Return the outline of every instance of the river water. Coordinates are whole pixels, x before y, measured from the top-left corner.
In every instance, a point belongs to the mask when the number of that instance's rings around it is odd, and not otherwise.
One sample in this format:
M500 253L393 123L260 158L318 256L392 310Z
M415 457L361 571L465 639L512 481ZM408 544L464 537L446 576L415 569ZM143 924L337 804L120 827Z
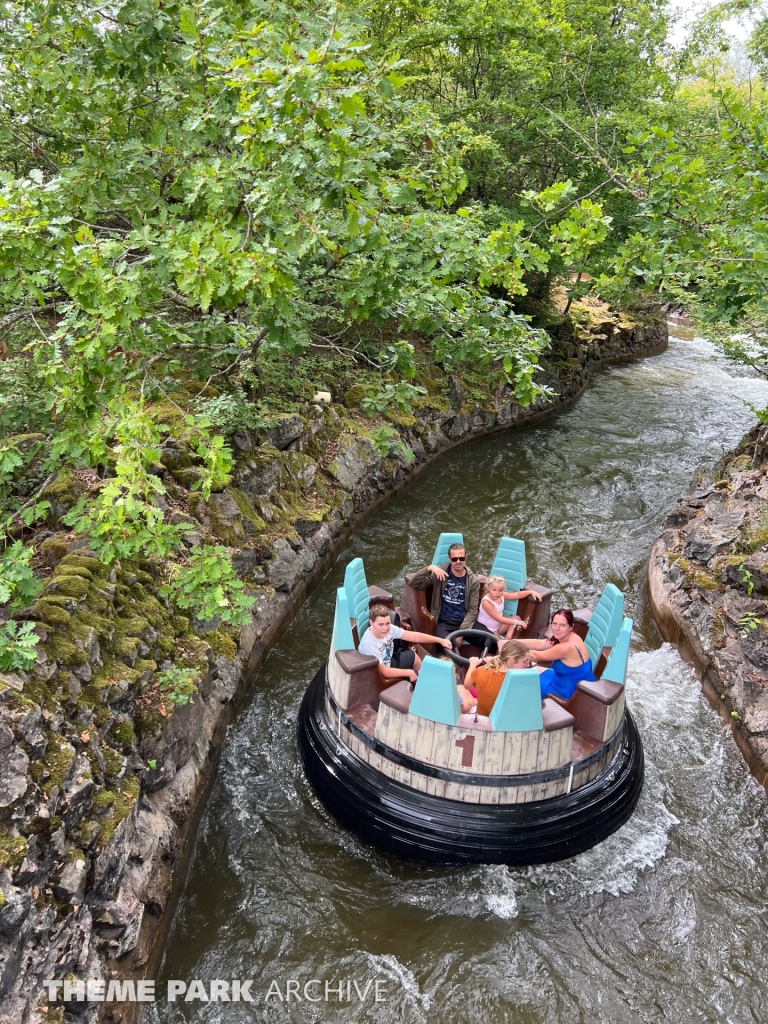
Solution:
M644 588L645 564L663 513L686 488L694 467L732 447L754 419L742 400L768 405L768 385L719 360L705 340L678 337L663 356L604 370L574 407L537 426L493 435L445 454L357 533L265 663L254 684L252 700L229 732L162 968L157 1003L148 1008L144 1023L257 1021L494 1024L685 1022L768 1022L768 805L694 678L672 647L662 643L649 615ZM428 563L440 529L463 530L472 568L487 571L502 533L526 540L530 576L554 589L553 606L591 604L609 580L623 589L635 627L627 696L645 744L647 773L644 791L632 820L596 849L567 862L531 868L427 866L395 859L365 846L330 819L303 778L295 742L296 715L304 688L326 657L335 590L351 557L363 556L368 579L399 593L403 573ZM251 979L253 1003L165 1002L167 979Z

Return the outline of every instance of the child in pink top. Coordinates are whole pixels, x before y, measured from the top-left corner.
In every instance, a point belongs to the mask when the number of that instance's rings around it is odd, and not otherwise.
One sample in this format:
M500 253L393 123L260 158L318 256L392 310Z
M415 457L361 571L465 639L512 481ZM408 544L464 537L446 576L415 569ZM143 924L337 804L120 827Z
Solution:
M486 594L481 603L476 623L476 627L485 629L497 636L512 637L516 625L523 621L518 615L504 616L503 612L505 600L521 599L529 597L536 601L540 601L540 596L531 590L523 590L515 592L509 592L505 590L506 582L502 576L491 576L488 581ZM501 633L504 627L506 632Z

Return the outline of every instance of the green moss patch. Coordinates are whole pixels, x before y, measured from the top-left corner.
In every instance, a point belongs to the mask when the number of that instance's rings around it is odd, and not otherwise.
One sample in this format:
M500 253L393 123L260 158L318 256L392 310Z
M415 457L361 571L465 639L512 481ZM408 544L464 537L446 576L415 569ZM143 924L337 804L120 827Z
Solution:
M395 409L387 409L384 413L384 417L391 422L396 425L403 428L411 428L416 422L416 418L412 414Z
M107 791L112 798L111 813L108 811L100 823L101 829L98 842L99 849L105 847L119 825L130 812L139 792L139 782L134 776L122 780L119 790L112 792Z
M38 600L33 606L32 611L35 617L48 625L59 626L66 626L69 622L71 617L69 612L65 610L52 600L47 598Z
M79 609L73 616L70 626L70 630L75 638L83 641L87 640L92 628L100 640L108 639L113 636L115 630L114 623L109 619L84 609Z
M45 784L45 790L49 791L55 786L61 787L74 760L75 754L73 748L59 736L52 734L46 753L42 759L45 770L49 773L49 777Z
M22 836L16 836L9 832L0 832L0 868L7 868L13 870L20 866L24 859L28 851L28 844L26 839Z
M113 684L120 680L126 680L131 684L137 683L141 673L110 657L105 657L101 668L92 677L90 686L100 689Z
M140 616L134 616L129 618L124 618L120 617L117 621L119 632L125 636L136 637L140 637L143 632L149 628L150 624L147 619Z
M58 561L67 554L68 541L60 536L56 535L45 540L40 546L40 551L51 561Z
M137 637L123 636L117 636L114 641L111 648L112 652L120 659L135 659L138 651L140 641Z
M62 636L57 634L51 634L45 642L43 646L49 656L59 663L67 665L77 665L84 664L87 660L87 655L73 643Z
M71 575L61 574L54 577L52 586L55 588L55 593L79 599L83 598L88 594L90 583L88 579L78 575Z
M130 753L133 751L136 738L134 728L130 721L125 720L121 722L115 722L109 731L108 737L119 745L125 753Z
M232 497L236 504L241 517L251 524L256 532L262 532L266 530L266 524L262 518L258 515L252 503L248 497L243 491L236 488L229 488L226 492Z
M116 795L113 791L105 789L95 795L92 800L91 805L92 810L98 814L102 814L108 811L114 804L116 799Z
M54 575L54 579L74 576L83 578L91 582L94 578L93 574L89 569L82 567L69 564L63 564L58 566Z
M221 628L206 634L205 639L208 643L215 654L224 656L230 660L234 660L237 655L237 645L232 636Z
M84 556L71 553L62 558L59 568L65 566L88 569L94 577L105 577L110 569L97 559L89 556Z
M101 825L97 822L93 820L87 820L81 823L79 832L80 844L82 849L89 847L95 840L97 835L101 829Z
M125 761L123 756L108 746L104 746L101 751L105 767L105 774L108 782L115 782L122 772L125 765Z

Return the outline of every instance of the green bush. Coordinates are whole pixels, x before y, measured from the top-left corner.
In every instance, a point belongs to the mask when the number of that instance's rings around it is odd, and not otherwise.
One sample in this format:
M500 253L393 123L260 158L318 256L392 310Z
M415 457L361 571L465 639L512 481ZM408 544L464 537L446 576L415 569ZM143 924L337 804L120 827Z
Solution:
M34 631L34 624L27 622L19 624L13 619L0 626L0 667L3 671L26 670L30 669L36 660L36 648L40 639Z
M159 688L165 700L177 706L182 706L191 702L197 690L197 682L198 672L194 669L172 666L171 668L158 673Z
M219 615L222 622L236 625L248 623L255 599L243 593L244 585L237 576L232 566L228 549L222 546L205 545L192 551L187 566L174 566L171 581L160 589L161 595L169 597L179 609L192 611L199 620L208 621Z

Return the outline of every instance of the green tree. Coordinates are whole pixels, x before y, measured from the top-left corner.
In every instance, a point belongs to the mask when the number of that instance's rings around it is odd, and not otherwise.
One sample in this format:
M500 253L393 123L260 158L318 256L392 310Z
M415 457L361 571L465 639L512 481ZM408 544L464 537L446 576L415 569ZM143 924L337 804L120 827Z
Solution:
M574 254L574 207L580 208L581 228L591 236L590 267L596 259L606 266L635 220L638 205L632 195L615 186L611 167L584 153L578 139L563 126L568 124L595 140L600 149L612 154L620 151L628 135L643 125L673 84L662 59L666 51L667 0L634 0L618 5L613 2L565 5L551 0L495 0L479 5L468 0L397 1L366 0L364 8L371 18L371 34L381 49L394 48L409 60L410 92L427 97L461 150L468 181L467 196L484 205L488 222L494 217L523 221L523 234L547 253L548 278L583 270L584 256ZM523 198L547 192L546 209ZM572 185L556 199L551 190L566 182ZM568 217L561 229L554 227Z
M0 327L14 357L25 359L46 402L41 414L52 425L48 471L75 461L117 469L94 503L75 508L69 522L93 537L105 560L137 551L165 554L182 540L157 507L164 488L152 467L164 434L148 396L168 394L164 379L183 372L197 380L225 379L263 349L292 354L312 346L344 349L345 332L354 324L391 322L399 335L412 330L432 339L438 360L499 360L523 402L538 394L532 377L545 340L498 295L522 292L525 269L546 264L545 256L514 221L486 223L478 206L454 209L466 182L455 148L428 107L405 91L402 62L373 48L360 18L327 4L240 3L235 0L121 0L106 7L94 0L5 0L0 5ZM181 428L203 462L202 491L224 484L232 458L205 418L181 409ZM375 365L411 373L412 348L402 336L389 350L363 353Z
M674 96L657 111L656 123L637 132L614 162L616 182L638 200L637 229L627 235L612 273L618 283L637 281L686 306L730 355L768 374L768 299L764 285L768 268L768 232L764 215L768 204L768 93L755 71L731 45L721 25L737 5L723 3L708 11L693 33ZM757 54L764 38L761 19L749 45ZM606 160L607 156L592 149L595 158Z

